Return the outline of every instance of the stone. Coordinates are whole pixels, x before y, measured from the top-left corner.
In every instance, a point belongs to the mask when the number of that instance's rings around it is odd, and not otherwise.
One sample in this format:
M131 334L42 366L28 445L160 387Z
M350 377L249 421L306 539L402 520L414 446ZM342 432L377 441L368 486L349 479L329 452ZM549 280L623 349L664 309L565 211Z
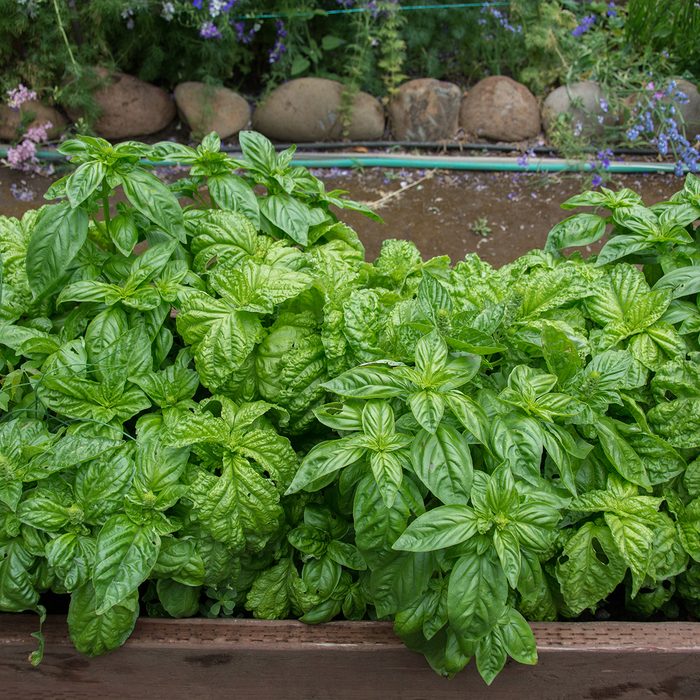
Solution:
M170 95L164 90L130 75L116 72L110 73L101 67L95 71L102 78L106 78L108 82L92 94L100 110L100 115L93 127L97 134L107 139L121 139L153 134L163 129L175 118L176 112L175 103ZM69 115L74 121L81 117L80 111L67 109Z
M696 85L685 79L678 79L676 89L686 94L688 98L688 103L677 106L683 118L685 125L685 132L688 140L692 143L697 135L700 135L700 93Z
M189 126L194 137L200 138L213 131L217 133L221 138L227 138L237 133L248 126L251 114L251 110L247 101L241 96L228 88L211 86L200 82L186 82L178 85L174 91L176 105L183 119Z
M4 104L0 104L0 141L9 142L15 141L18 137L18 131L24 115L33 115L34 119L26 126L30 127L43 125L47 122L51 122L53 126L47 133L50 140L57 139L63 132L68 124L66 118L56 109L33 100L22 104L17 111Z
M539 108L536 98L525 86L505 76L492 76L479 81L462 99L459 120L459 126L468 134L495 141L516 142L534 138L539 134L541 126Z
M397 141L437 141L451 139L458 130L459 113L462 96L462 91L457 85L429 78L411 80L402 84L390 101L388 109L392 135Z
M386 121L384 109L380 101L373 96L365 92L359 92L354 96L350 123L348 131L348 138L353 141L374 141L382 138L384 134Z
M340 116L343 87L339 82L321 78L298 78L283 84L275 89L253 113L253 128L269 138L285 142L311 142L342 138L342 124ZM360 92L354 96L348 137L356 141L368 141L380 139L383 135L385 121L383 108L378 100L367 93Z
M542 111L542 119L546 132L550 134L560 114L571 114L571 122L575 129L580 123L580 133L589 136L600 136L606 127L615 124L615 117L609 112L605 112L601 107L600 102L605 96L597 82L591 81L583 81L558 87L549 94L544 101Z

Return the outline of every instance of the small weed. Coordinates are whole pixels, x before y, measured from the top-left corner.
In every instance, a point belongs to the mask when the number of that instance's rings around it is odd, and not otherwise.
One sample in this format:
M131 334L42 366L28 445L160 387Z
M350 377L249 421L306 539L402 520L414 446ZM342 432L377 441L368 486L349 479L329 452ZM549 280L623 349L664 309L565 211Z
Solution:
M492 230L486 217L479 217L469 225L469 228L473 234L480 236L484 238L488 237L492 234Z

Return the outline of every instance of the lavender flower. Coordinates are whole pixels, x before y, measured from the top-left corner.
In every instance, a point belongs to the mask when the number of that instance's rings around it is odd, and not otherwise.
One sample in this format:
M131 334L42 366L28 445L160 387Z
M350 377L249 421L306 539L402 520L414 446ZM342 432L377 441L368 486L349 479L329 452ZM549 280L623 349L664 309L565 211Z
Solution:
M603 182L603 181L602 177L598 174L594 174L591 180L591 185L594 189L599 187Z
M279 19L275 21L276 31L276 40L274 45L269 54L269 63L273 64L280 60L282 56L287 50L286 46L284 43L284 38L288 35L283 21Z
M604 170L608 170L610 167L610 160L613 156L613 152L609 149L597 152L597 157L598 163Z
M572 30L571 34L575 37L579 37L591 29L594 24L596 20L595 15L585 15L582 19L578 26Z
M15 146L8 148L7 155L7 163L12 169L27 171L31 170L33 166L37 164L36 153L36 144L31 140L26 138Z
M240 21L236 22L231 21L231 24L236 34L238 41L243 44L247 44L251 43L258 29L258 25L254 24L250 30L246 32L244 22Z
M10 191L12 195L16 200L24 202L34 201L36 195L35 191L28 187L23 179L20 184L14 182L10 184Z
M211 21L206 21L201 25L199 33L202 38L209 39L216 39L221 37L221 33L215 24Z
M8 95L7 103L9 107L15 110L19 109L21 105L29 101L35 100L37 99L37 95L35 91L29 89L21 83L15 88L7 91L7 97Z
M53 126L53 122L47 121L42 124L29 127L26 132L25 137L35 143L39 143L48 140L48 132Z
M533 149L529 149L524 153L523 153L518 157L517 162L521 167L525 167L529 165L530 158L534 157L535 153Z
M511 24L508 17L501 11L495 7L485 6L482 11L488 12L491 16L495 18L500 26L512 33L521 33L523 28L519 25L515 25Z
M647 84L646 89L654 94L644 98L637 106L638 112L634 122L627 132L627 137L631 142L641 137L647 142L655 145L661 157L673 154L675 161L675 173L682 176L686 169L691 172L697 172L699 168L700 154L697 147L691 144L680 128L675 116L677 112L676 105L683 102L685 94L679 90L675 81L671 81L662 89L657 89L653 82Z

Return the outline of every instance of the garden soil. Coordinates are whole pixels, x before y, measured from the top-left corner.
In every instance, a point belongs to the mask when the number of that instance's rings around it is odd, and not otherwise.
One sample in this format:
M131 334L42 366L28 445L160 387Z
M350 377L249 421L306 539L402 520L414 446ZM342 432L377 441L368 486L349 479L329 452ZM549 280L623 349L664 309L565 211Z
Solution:
M365 169L361 170L313 170L317 176L322 177L328 190L336 188L346 190L349 196L370 205L385 220L382 225L352 212L339 212L340 217L355 228L366 247L369 260L375 258L385 238L402 238L414 241L424 257L447 254L456 262L469 252L476 252L485 260L496 266L509 262L528 251L543 246L551 226L570 214L558 206L571 196L587 188L591 177L579 174L518 173ZM0 168L0 215L19 216L28 209L42 205L44 192L53 178L29 175ZM647 204L663 200L682 187L682 180L670 174L625 174L614 177L607 185L613 189L628 187L640 193Z

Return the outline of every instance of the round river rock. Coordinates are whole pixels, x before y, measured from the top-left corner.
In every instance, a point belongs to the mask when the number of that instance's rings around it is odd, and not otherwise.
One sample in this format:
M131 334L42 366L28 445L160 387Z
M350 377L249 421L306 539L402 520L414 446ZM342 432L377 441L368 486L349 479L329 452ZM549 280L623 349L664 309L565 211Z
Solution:
M480 81L465 95L461 104L459 124L464 131L477 137L498 141L515 142L535 138L540 132L540 113L536 98L525 86L505 76L491 76Z
M109 73L104 69L95 69L100 77L107 78L109 82L95 91L93 96L100 109L100 115L94 125L95 132L107 139L120 139L151 134L162 130L173 120L176 114L175 104L170 95L163 89L145 82L133 76L122 73ZM75 121L81 116L79 111L68 109L69 116Z
M395 139L401 141L437 141L451 139L458 129L459 114L463 91L455 84L428 78L410 80L401 85L391 100L388 108L392 134Z
M274 90L255 111L253 117L253 128L271 139L287 142L310 142L341 138L343 129L340 116L343 87L339 82L321 78L299 78L285 83ZM379 101L367 93L359 92L353 100L348 137L354 141L377 140L383 136L385 122L384 111Z
M211 86L200 82L183 82L176 87L174 93L175 102L180 113L191 129L193 136L201 137L213 131L217 133L221 138L227 138L237 133L246 127L250 120L251 110L247 101L237 93L227 88Z

